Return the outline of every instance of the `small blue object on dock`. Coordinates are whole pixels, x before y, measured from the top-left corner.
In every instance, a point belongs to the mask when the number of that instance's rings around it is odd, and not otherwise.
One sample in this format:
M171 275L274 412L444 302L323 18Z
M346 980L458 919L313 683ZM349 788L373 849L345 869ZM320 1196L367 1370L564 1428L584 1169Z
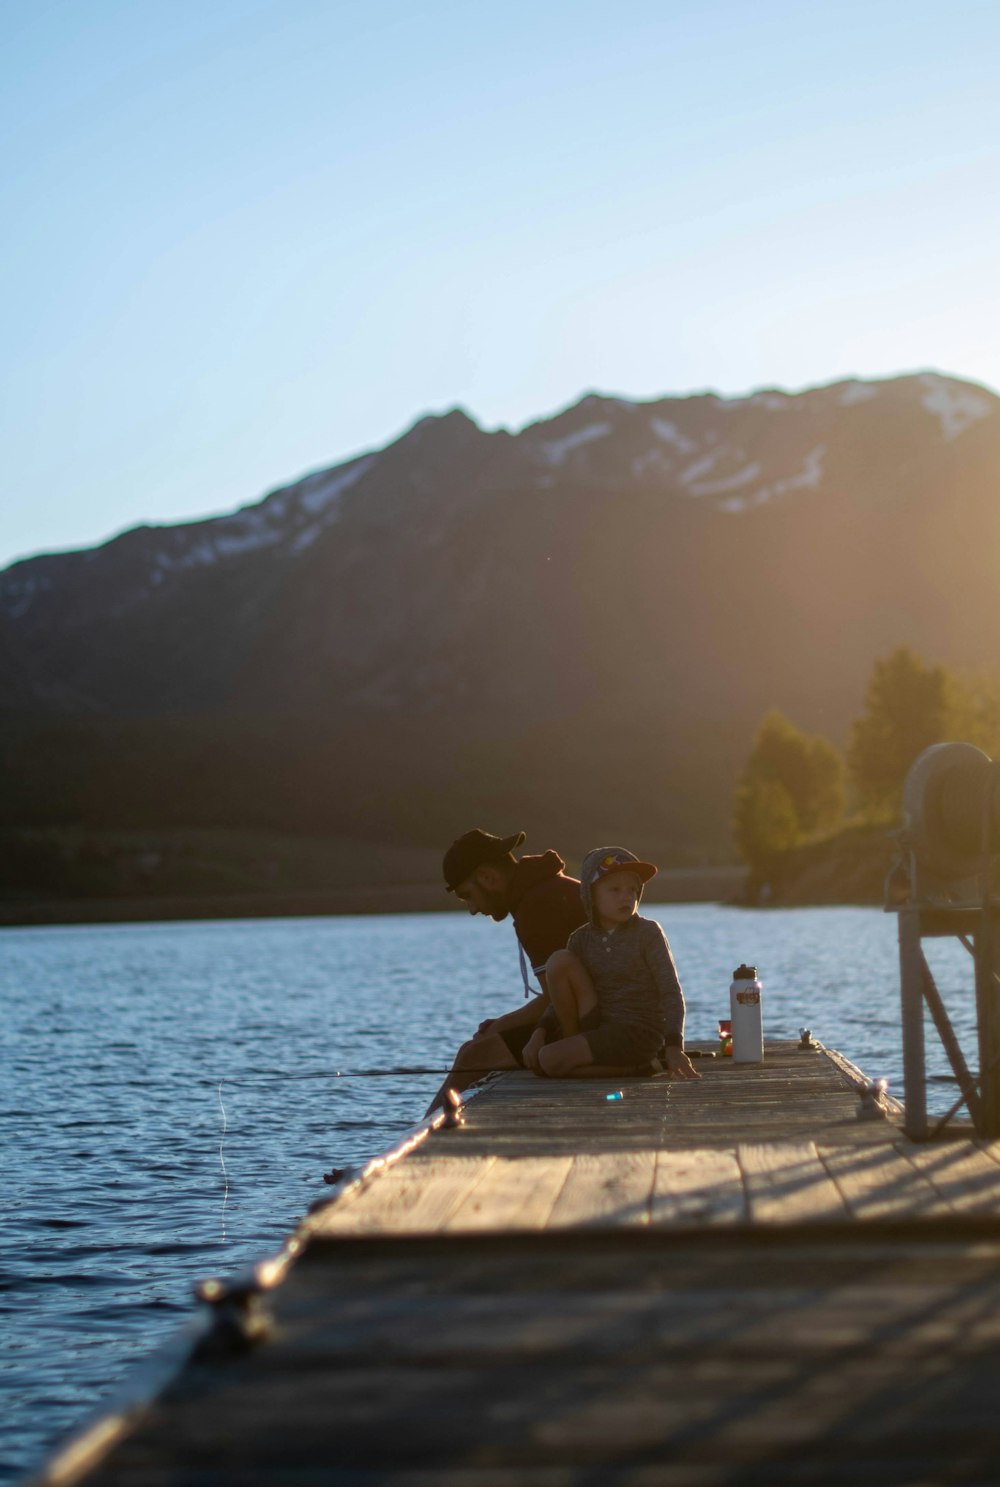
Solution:
M606 1101L611 1102L618 1102L623 1100L624 1096L622 1090L618 1090L607 1094L605 1097Z

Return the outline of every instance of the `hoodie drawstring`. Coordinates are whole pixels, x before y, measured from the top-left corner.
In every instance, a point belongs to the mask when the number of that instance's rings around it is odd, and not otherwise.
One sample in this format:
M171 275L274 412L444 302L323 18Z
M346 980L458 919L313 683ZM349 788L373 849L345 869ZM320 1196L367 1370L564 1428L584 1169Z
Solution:
M524 988L524 997L527 1001L531 995L537 996L541 994L539 989L533 986L529 979L526 960L523 947L518 939L519 964Z

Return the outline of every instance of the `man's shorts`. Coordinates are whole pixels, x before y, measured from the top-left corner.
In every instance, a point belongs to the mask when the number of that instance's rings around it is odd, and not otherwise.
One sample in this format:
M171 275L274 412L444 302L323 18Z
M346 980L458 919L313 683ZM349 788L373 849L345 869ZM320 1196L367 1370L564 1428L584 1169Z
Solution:
M607 1066L638 1067L649 1064L659 1053L663 1043L663 1033L639 1025L600 1021L600 1010L595 1008L581 1020L580 1031L590 1047L594 1064Z
M523 1067L523 1050L528 1040L535 1030L535 1025L520 1025L499 1031L499 1035L519 1065Z

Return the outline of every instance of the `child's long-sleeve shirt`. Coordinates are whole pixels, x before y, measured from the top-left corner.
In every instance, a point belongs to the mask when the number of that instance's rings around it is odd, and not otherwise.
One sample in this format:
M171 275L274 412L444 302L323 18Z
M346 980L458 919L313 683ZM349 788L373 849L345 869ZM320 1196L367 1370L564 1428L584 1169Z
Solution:
M576 954L587 970L593 982L603 1020L639 1026L660 1032L666 1045L683 1048L685 1008L683 994L667 938L658 922L635 915L624 924L607 931L588 923L574 931L567 943L567 948Z

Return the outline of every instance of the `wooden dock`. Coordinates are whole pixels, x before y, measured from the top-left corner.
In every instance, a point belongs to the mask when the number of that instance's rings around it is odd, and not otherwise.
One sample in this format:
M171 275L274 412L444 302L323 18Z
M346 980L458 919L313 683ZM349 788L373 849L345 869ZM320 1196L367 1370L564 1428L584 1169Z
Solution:
M570 1487L833 1483L995 1483L1000 1475L1000 1144L961 1138L918 1146L903 1138L898 1107L883 1100L859 1119L858 1071L831 1052L780 1043L758 1067L701 1059L702 1080L544 1081L520 1074L493 1079L466 1107L463 1125L437 1131L341 1187L303 1223L284 1256L251 1287L216 1287L217 1325L171 1385L150 1404L106 1421L102 1438L85 1438L38 1481L125 1487Z

